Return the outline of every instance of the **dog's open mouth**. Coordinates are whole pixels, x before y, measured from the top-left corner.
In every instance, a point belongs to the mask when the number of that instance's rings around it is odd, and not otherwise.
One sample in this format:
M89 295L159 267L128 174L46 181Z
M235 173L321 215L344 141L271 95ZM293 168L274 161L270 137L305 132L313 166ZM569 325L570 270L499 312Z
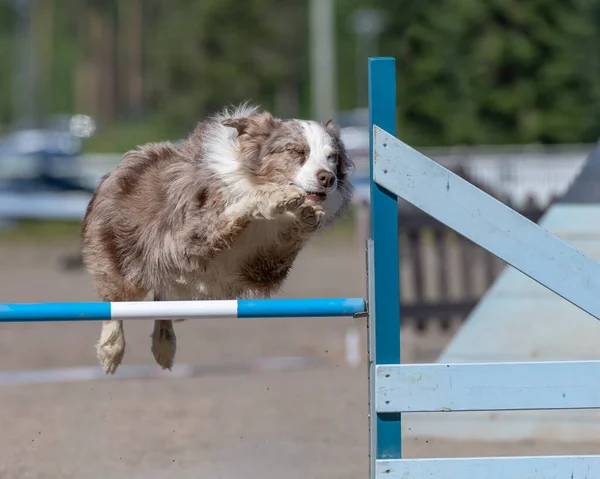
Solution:
M318 202L319 201L323 201L326 197L326 193L322 192L315 192L307 191L306 198L307 199L309 200Z

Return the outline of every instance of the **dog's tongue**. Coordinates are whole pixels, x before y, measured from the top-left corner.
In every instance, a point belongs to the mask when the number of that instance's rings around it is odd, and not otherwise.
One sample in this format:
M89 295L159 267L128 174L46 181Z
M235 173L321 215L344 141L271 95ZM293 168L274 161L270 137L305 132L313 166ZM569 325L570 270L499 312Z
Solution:
M306 195L306 197L307 199L313 201L320 201L324 198L322 196L317 194L311 193L310 193Z

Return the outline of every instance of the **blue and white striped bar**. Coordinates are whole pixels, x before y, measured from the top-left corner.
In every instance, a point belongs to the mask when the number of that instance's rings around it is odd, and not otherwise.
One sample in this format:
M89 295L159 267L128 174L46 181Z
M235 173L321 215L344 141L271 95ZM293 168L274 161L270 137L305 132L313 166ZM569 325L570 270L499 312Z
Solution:
M228 300L186 301L99 302L37 303L0 304L0 322L80 321L120 319L138 319L142 320L165 319L235 318L315 317L351 317L365 312L365 301L361 298L315 298L311 299Z

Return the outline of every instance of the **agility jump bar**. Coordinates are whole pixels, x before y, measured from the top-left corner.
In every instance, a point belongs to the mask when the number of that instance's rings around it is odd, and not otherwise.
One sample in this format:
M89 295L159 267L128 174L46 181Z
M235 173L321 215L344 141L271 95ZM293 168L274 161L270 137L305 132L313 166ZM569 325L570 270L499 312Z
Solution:
M141 320L164 319L237 318L318 317L354 317L365 313L365 301L361 298L324 298L306 299L229 300L158 301L124 302L81 302L0 304L0 322L86 321L120 319L137 319Z

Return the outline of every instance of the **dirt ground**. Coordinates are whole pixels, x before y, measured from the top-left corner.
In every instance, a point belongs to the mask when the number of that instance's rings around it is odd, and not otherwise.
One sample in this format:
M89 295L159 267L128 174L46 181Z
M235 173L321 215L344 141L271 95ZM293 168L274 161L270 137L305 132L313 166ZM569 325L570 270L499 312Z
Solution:
M175 324L178 337L177 365L173 373L157 374L150 351L151 323L131 321L125 325L128 345L124 364L115 377L102 377L93 349L101 327L96 323L0 324L0 479L58 478L97 479L237 478L290 479L363 479L368 477L368 443L365 320L341 319L275 319L271 320L204 320ZM77 250L76 240L13 243L0 243L0 302L69 301L95 300L89 279L84 272L64 272L57 267L60 256ZM317 239L300 257L281 297L364 296L364 252L362 246L338 237ZM517 445L441 443L425 438L405 437L404 455L412 457L596 453L598 445L522 444ZM436 331L422 335L402 329L403 361L432 361L449 337ZM346 337L349 332L359 332L359 365L347 360Z

